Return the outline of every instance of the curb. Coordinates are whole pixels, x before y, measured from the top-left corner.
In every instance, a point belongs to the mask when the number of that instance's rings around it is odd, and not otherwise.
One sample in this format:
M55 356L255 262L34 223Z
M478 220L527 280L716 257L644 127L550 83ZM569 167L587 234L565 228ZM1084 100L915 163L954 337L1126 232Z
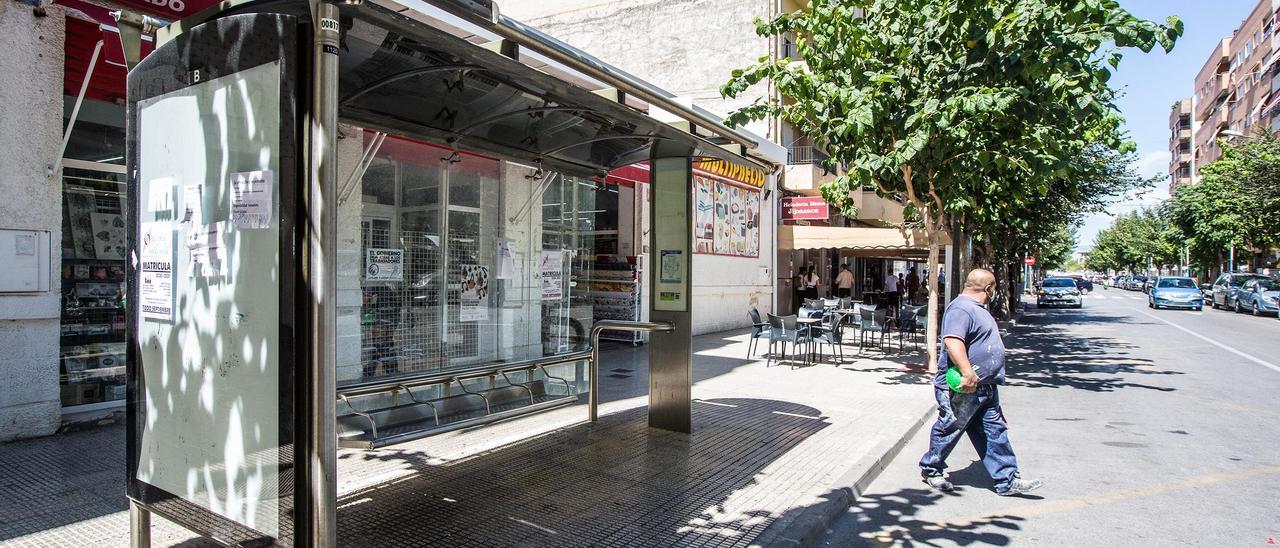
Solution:
M881 444L854 464L836 480L832 495L824 497L823 501L808 507L787 523L775 523L766 528L751 544L752 548L763 547L808 548L824 537L833 521L850 508L853 503L901 451L905 446L933 416L936 410L935 404L930 406L896 439Z

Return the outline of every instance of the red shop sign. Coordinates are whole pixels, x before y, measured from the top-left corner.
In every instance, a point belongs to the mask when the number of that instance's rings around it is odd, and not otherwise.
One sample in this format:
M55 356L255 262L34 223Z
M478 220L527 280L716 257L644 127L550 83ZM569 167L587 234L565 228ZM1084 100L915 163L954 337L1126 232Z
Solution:
M783 197L782 202L782 220L827 220L829 216L829 207L821 197Z
M114 0L117 4L131 8L139 12L171 21L176 21L220 3L216 0Z

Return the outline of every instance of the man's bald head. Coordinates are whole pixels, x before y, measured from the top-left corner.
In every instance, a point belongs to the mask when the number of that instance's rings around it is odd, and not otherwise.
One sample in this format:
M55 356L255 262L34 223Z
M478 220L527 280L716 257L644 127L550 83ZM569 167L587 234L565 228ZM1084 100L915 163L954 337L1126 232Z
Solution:
M964 289L974 291L984 291L989 287L994 284L996 280L994 274L988 270L979 268L970 271L966 277Z

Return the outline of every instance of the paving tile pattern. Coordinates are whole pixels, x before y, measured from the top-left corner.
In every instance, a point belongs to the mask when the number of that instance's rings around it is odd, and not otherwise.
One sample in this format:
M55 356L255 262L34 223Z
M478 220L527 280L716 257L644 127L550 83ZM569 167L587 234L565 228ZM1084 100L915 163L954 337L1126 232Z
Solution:
M342 546L746 546L768 526L787 523L831 493L837 480L882 440L899 435L933 403L928 381L902 367L915 359L869 352L848 363L793 368L745 358L747 336L741 332L697 337L694 342L694 435L652 430L646 426L647 349L625 346L606 353L600 370L631 374L630 378L602 378L601 422L586 424L584 405L573 405L480 427L451 432L376 451L339 450L339 533ZM119 425L0 445L0 546L127 546L128 526L124 488L124 429ZM158 517L153 520L153 545L195 547L211 544Z

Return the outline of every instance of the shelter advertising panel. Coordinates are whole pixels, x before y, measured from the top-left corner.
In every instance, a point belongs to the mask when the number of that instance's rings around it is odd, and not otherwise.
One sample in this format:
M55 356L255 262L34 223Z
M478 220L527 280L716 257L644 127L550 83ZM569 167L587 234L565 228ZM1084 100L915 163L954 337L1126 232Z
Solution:
M131 73L129 115L130 221L130 301L138 303L129 316L129 496L156 512L204 534L234 543L271 542L289 544L294 524L292 309L295 266L280 250L294 238L292 212L297 158L293 108L295 19L277 15L233 16L198 27L158 50ZM186 73L173 70L176 65L193 69Z

